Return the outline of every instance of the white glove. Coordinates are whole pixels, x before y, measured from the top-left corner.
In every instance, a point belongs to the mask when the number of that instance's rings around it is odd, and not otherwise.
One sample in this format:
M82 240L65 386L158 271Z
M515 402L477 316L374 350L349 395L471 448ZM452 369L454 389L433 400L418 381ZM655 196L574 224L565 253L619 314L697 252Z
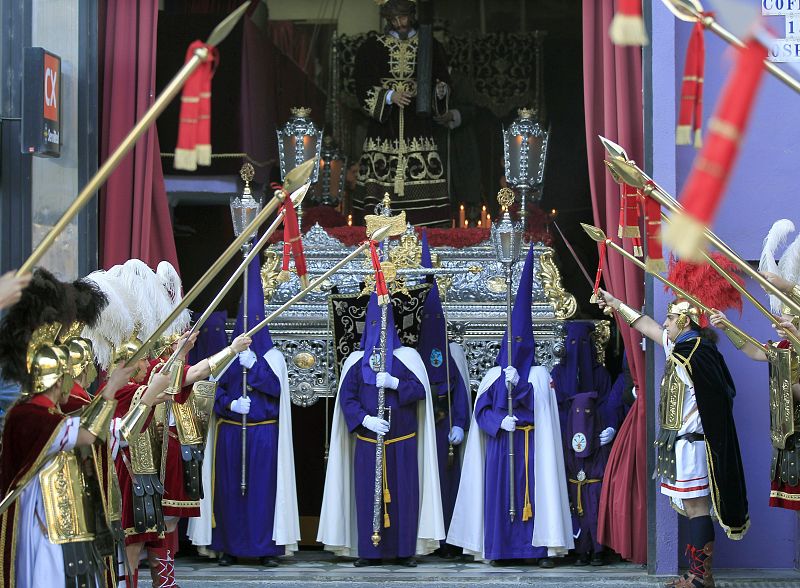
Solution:
M518 372L514 366L508 366L504 369L506 384L510 383L514 388L518 383L520 378Z
M251 401L250 397L241 397L236 399L231 402L230 410L241 415L245 415L249 414Z
M608 427L602 431L599 435L600 443L601 441L601 446L609 443L615 438L616 430L612 427Z
M510 432L515 431L516 427L517 417L513 416L506 415L503 419L500 426L504 430Z
M238 354L239 360L240 365L247 369L251 369L256 362L257 358L256 354L252 350L248 348Z
M376 386L380 388L398 389L399 384L399 379L393 376L387 372L380 372L376 374Z
M448 439L451 444L456 445L461 444L464 438L464 431L461 427L457 426L453 426L448 436Z
M374 416L366 415L362 421L362 425L371 431L375 432L377 434L386 434L389 430L389 425L388 421L379 418Z

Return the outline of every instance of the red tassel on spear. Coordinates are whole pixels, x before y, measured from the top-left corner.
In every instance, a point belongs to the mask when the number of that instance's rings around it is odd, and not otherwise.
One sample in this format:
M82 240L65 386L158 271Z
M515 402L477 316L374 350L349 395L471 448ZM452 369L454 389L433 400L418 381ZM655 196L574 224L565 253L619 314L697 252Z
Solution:
M736 158L762 77L766 55L766 48L752 38L739 52L736 68L730 77L708 127L707 142L696 159L680 200L685 212L676 216L665 232L664 239L681 257L692 260L699 259L698 251L702 244L704 227L713 221Z
M648 44L649 40L645 31L644 23L642 15L642 0L618 0L616 13L611 23L609 31L612 42L616 45L631 45L640 46Z
M380 258L377 252L375 241L370 240L370 254L373 270L375 271L376 293L379 305L387 305L390 301L389 294L380 262Z
M676 145L690 145L693 139L695 148L702 148L702 120L705 54L704 35L704 26L701 21L697 21L693 28L688 45L681 89L679 116L676 132Z

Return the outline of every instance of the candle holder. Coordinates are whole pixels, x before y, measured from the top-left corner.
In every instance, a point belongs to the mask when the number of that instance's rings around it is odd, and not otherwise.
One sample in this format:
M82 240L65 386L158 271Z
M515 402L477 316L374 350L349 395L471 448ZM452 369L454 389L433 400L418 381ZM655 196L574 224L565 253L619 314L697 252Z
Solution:
M315 126L310 118L311 108L295 107L290 109L291 117L281 128L277 129L277 133L281 178L282 182L288 173L308 159L316 159L319 163L322 145L323 131ZM310 181L313 185L318 181L320 166L318 162L310 177ZM302 205L298 205L297 210L298 222L300 226L302 218Z

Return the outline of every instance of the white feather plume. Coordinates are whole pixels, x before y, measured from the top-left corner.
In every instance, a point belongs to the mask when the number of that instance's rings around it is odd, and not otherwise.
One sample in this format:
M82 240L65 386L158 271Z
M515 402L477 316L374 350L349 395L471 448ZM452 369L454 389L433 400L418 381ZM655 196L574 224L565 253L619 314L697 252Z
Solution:
M776 262L778 250L786 241L791 233L795 231L794 223L790 220L786 219L780 219L773 224L764 240L759 263L759 271L765 271L774 273L785 277L778 262ZM779 313L782 307L780 300L776 297L770 294L770 300L771 308L773 312ZM786 265L789 265L788 257ZM783 262L783 256L780 261Z
M117 274L117 279L121 288L129 302L131 311L140 326L140 338L145 339L149 337L167 317L172 310L171 302L157 274L145 263L138 259L132 259L125 262Z
M90 274L82 280L91 282L104 292L108 299L108 304L102 311L99 319L94 327L85 327L81 335L92 341L93 348L97 363L102 369L107 371L110 366L114 347L118 346L129 337L133 330L135 322L130 310L117 285L117 278L110 273L100 270Z
M161 261L157 267L156 273L161 281L170 300L173 310L182 300L183 296L181 279L177 271L171 263L167 261ZM191 316L189 310L183 310L168 328L165 334L175 334L182 333L187 330L191 321Z
M778 263L779 274L785 279L795 284L800 283L800 235L798 235L790 245L785 250Z

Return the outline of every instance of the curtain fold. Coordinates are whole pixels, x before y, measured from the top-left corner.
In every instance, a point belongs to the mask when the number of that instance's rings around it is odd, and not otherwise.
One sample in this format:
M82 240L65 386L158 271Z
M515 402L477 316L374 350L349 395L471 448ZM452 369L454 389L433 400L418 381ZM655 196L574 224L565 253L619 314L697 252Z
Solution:
M177 257L161 163L159 141L154 125L137 143L110 177L100 195L100 242L102 267L107 268L131 258L140 258L153 268L162 260L170 261L177 269ZM103 163L152 104L155 98L156 38L158 14L158 0L105 0L105 26L100 161Z
M603 164L605 152L597 136L603 135L624 147L632 159L643 162L642 59L640 47L615 47L607 34L614 14L614 2L583 1L584 100L588 164L594 223L619 244L617 233L620 204L620 187L613 180ZM637 388L638 397L617 435L606 469L601 499L598 530L600 541L631 561L644 564L647 559L647 461L645 357L640 345L641 335L623 322L618 320L632 375ZM605 283L608 290L633 308L639 308L644 304L643 271L622 260L621 256L610 252L607 257ZM624 247L632 252L631 240L625 238Z

